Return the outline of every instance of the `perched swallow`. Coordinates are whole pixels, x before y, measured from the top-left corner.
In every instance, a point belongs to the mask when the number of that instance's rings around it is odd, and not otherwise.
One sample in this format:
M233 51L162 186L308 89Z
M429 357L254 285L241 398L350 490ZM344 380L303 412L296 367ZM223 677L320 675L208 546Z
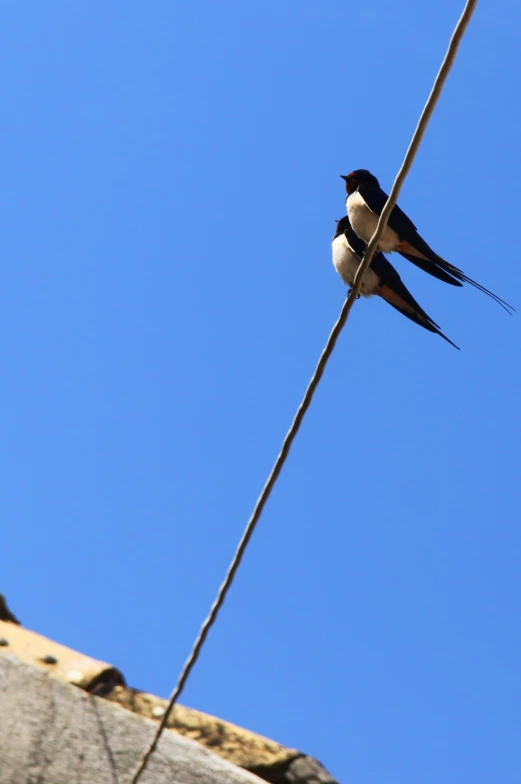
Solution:
M362 282L361 295L367 297L378 295L409 319L428 330L439 335L456 348L460 348L440 331L439 327L425 312L412 296L402 281L398 273L391 264L381 252L376 252ZM337 222L336 233L332 241L333 263L337 271L347 285L352 286L356 272L359 266L367 244L358 237L352 228L348 215Z
M396 204L392 210L387 226L379 243L379 249L384 252L396 251L421 269L444 282L461 287L464 282L468 283L492 298L508 312L515 310L512 306L483 286L470 278L461 270L448 262L434 252L417 231L415 226L405 213ZM347 193L346 207L352 227L358 236L367 243L374 233L381 213L388 197L386 193L381 189L377 178L365 169L358 169L341 178L345 180Z

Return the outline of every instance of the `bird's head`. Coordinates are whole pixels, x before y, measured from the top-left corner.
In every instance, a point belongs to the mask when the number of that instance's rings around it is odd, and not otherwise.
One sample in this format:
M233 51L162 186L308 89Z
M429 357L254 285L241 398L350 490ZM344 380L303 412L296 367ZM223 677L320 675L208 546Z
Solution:
M355 192L359 185L365 184L374 187L379 187L379 183L376 177L367 170L362 169L352 171L349 175L341 175L341 178L346 182L346 190L349 195Z
M346 231L351 229L350 219L347 215L336 221L336 225L337 224L335 237L345 233Z

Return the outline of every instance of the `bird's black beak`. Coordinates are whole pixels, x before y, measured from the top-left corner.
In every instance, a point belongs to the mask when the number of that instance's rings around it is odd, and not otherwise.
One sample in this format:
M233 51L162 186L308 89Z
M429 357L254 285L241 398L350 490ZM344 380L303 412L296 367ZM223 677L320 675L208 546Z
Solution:
M348 176L346 175L340 175L340 176L346 183L348 180Z

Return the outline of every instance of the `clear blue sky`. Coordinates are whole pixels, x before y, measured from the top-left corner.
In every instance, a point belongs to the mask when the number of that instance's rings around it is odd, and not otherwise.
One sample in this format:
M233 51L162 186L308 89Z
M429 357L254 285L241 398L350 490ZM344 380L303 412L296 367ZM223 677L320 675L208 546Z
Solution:
M4 3L0 11L1 185L1 356L2 591L27 626L120 667L131 685L167 696L213 597L346 294L329 257L334 221L345 213L342 173L366 166L390 189L463 4L407 0L243 2L40 2ZM520 503L521 315L511 318L477 290L450 288L395 257L407 286L462 352L404 319L382 301L357 302L224 609L181 701L316 755L342 784L518 783L521 769ZM400 201L435 250L520 309L520 254L518 246L521 112L521 10L514 0L480 3Z

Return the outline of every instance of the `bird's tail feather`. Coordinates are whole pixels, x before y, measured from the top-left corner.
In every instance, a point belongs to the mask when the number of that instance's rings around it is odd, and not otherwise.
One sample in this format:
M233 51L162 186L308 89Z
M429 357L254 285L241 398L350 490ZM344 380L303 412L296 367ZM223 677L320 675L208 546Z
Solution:
M438 255L431 250L430 259L426 259L408 252L401 252L401 255L423 270L445 282L458 286L467 283L471 285L493 299L498 304L511 315L517 310L500 297L468 276L460 269L451 264ZM429 262L437 264L435 271Z

